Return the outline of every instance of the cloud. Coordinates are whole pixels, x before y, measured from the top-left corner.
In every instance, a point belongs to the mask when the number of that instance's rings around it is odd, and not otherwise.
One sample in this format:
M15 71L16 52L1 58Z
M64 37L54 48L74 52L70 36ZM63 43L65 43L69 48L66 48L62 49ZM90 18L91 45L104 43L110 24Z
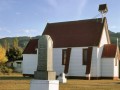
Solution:
M5 27L0 27L0 31L6 33L11 33L11 30L10 30Z
M82 13L86 5L87 1L88 0L68 0L70 1L66 0L59 0L61 1L57 2L58 4L57 5L59 6L56 7L56 11L55 11L57 15L58 16L68 18L75 18L78 17L76 18L80 17L80 16Z
M84 9L85 8L88 1L89 0L44 0L42 5L40 6L41 5L36 5L38 6L37 9L39 10L37 14L40 15L41 15L41 19L48 22L51 22L64 21L79 19Z
M8 37L12 37L25 36L31 36L29 37L40 35L43 33L39 30L35 29L24 29L14 30L10 30L5 27L0 27L0 38Z
M114 25L109 27L112 29L116 29L118 27Z
M38 31L34 29L24 29L26 30L22 30L27 34L32 33L36 33Z
M17 33L18 36L34 36L42 34L41 33L39 30L35 29L20 29L22 30L18 30ZM23 34L20 33L21 31L22 33Z
M78 0L78 4L77 2L75 7L76 9L76 13L80 16L83 12L84 8L85 8L88 1L89 0Z
M12 33L11 30L10 30L5 27L0 27L0 38L8 37L11 36Z
M118 33L116 32L120 32L120 29L119 25L109 25L109 29L112 31Z

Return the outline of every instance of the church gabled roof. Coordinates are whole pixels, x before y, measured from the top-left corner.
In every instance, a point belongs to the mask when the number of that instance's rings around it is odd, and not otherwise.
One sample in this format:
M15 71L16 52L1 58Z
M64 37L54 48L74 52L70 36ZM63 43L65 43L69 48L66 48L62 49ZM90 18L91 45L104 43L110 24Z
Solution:
M50 35L53 41L53 47L55 48L72 47L84 47L95 46L99 46L103 30L104 27L106 23L106 19L105 17L102 23L102 18L97 18L95 19L91 19L75 21L64 22L54 23L48 23L42 35ZM34 40L30 40L23 53L24 54L29 54L34 53L32 54L36 53L36 50L35 50L38 46L38 39L32 39Z
M36 50L38 47L38 39L30 39L30 40L27 45L23 52L23 54L36 54L37 52L37 50Z
M111 44L105 44L103 49L102 58L114 58L116 55L117 49L117 45Z
M106 19L105 17L102 23L102 18L97 18L95 19L82 20L74 21L65 22L53 23L48 23L43 33L43 35L50 35L53 41L54 48L69 47L77 47L94 46L99 46L100 41L102 34L103 28L106 21Z

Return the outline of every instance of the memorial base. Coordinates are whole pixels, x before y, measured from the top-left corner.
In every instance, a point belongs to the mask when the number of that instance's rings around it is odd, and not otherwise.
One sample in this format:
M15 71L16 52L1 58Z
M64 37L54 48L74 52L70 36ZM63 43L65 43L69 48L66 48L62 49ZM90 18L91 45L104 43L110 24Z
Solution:
M35 71L34 74L34 78L40 80L56 80L56 72L52 71Z
M31 80L30 85L30 90L59 90L59 81L57 80L37 80L33 79L35 80Z

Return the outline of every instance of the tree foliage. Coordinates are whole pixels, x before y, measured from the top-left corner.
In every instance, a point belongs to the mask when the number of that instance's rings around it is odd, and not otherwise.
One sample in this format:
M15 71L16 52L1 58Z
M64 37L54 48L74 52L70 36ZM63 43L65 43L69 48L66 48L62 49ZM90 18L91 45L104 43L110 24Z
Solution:
M7 51L7 56L9 61L13 61L22 59L22 50L23 52L22 48L18 47L17 48L13 47L8 50L10 51Z
M22 59L22 52L23 50L20 46L19 48L18 42L19 42L17 38L16 37L13 41L13 46L9 48L9 49L6 54L8 58L9 61L13 61Z
M5 73L9 74L13 72L13 70L5 65L6 64L1 64L0 67L0 74L7 74Z
M3 45L3 46L6 50L7 52L9 49L9 44L7 39L5 39Z
M0 44L0 64L3 63L7 62L8 58L7 60L6 54L6 51Z
M16 48L17 48L19 43L17 42L19 42L18 39L19 38L15 38L13 41L13 47Z

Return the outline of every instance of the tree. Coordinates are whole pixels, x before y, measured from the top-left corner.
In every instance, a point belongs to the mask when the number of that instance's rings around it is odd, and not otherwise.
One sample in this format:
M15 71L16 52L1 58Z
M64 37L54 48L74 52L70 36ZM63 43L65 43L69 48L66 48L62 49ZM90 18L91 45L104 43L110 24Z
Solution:
M8 52L6 53L9 61L13 61L22 59L22 50L23 52L22 48L18 47L14 48L16 47L12 47L8 50L10 51L6 51Z
M18 47L18 41L19 43L18 38L15 38L13 41L13 47L16 48Z
M7 39L4 40L4 45L3 46L6 50L7 52L9 49L9 44Z
M7 62L8 58L7 60L6 54L6 51L0 44L0 64Z
M22 48L18 46L18 42L19 42L17 38L16 37L13 41L13 46L9 48L9 49L6 53L7 56L9 61L13 61L22 59L22 55L23 49Z

